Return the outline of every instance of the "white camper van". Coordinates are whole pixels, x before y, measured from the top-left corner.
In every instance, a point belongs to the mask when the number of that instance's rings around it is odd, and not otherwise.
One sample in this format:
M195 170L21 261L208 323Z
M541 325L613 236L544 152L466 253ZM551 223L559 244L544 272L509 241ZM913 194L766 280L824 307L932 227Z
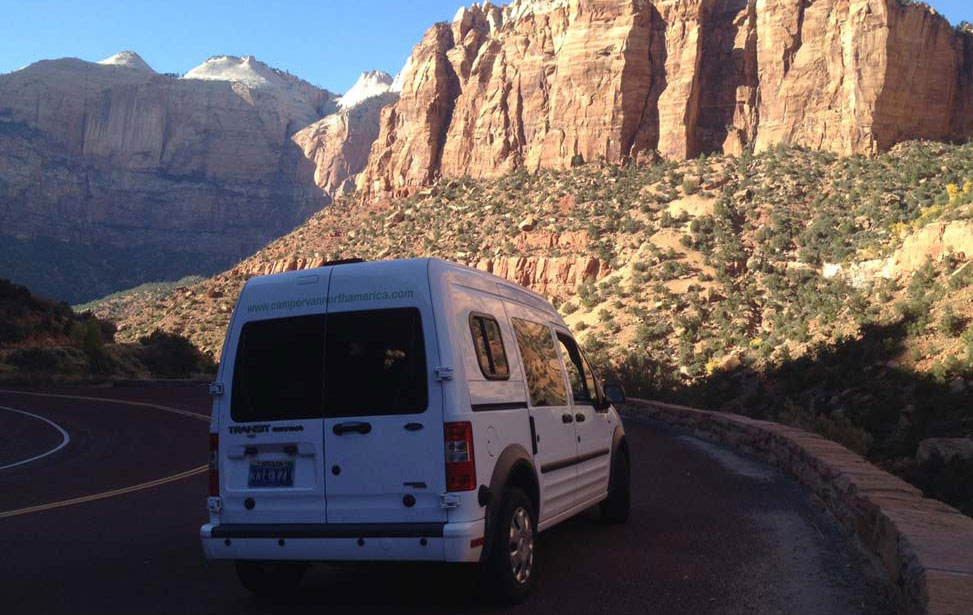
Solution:
M606 521L625 522L629 507L629 451L622 422L610 403L624 400L619 386L607 386L610 399L555 308L539 295L490 274L435 259L342 263L250 279L241 293L228 330L213 396L210 448L209 522L200 529L207 558L235 560L243 586L258 593L280 592L297 585L308 561L370 560L479 562L493 598L521 601L534 582L536 534L598 503Z

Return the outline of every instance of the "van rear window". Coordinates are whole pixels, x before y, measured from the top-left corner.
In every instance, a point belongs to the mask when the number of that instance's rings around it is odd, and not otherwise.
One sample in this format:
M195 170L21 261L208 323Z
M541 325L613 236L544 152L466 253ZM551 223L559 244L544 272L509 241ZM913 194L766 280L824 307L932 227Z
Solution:
M231 416L235 422L290 420L312 418L421 413L428 404L426 361L420 313L416 308L348 312L247 322L242 330L234 365Z
M335 313L328 315L325 368L325 416L332 417L421 413L426 409L428 401L426 362L420 312L414 308Z
M323 343L325 332L325 315L312 315L250 322L243 326L234 364L231 415L235 422L246 422L311 418L320 418L322 410L324 363Z

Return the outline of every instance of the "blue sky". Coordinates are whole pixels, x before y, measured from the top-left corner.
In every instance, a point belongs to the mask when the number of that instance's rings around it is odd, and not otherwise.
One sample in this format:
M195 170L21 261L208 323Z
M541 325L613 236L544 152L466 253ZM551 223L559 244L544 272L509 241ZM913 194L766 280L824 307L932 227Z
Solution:
M348 89L363 70L379 69L395 74L426 29L436 21L450 20L459 6L472 0L280 0L273 2L206 0L126 0L0 0L0 74L44 58L75 57L95 61L129 48L136 51L159 72L183 73L215 54L250 55L338 93ZM973 20L972 0L930 0L931 4L955 23Z

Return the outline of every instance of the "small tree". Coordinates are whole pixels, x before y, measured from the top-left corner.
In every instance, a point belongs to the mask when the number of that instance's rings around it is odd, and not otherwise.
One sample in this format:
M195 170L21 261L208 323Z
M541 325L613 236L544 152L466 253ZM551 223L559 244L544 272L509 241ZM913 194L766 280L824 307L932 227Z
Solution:
M95 317L90 317L84 320L84 334L82 344L82 349L88 360L91 371L98 374L103 374L108 372L110 368L110 359L104 348L104 342L101 323Z

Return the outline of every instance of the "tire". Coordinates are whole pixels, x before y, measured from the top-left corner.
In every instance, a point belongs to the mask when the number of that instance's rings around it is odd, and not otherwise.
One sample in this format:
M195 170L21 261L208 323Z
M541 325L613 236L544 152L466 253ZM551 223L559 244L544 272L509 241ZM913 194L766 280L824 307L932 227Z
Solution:
M600 504L601 517L604 522L612 524L623 524L628 520L630 512L630 484L631 480L630 463L628 457L623 450L619 450L615 453L611 466L611 472L608 498Z
M259 596L279 596L295 590L302 579L307 568L306 564L298 562L270 561L236 561L235 566L238 578L242 586L249 591Z
M535 548L537 535L537 517L534 506L523 490L516 488L510 488L504 492L497 524L492 537L489 557L484 561L481 568L484 597L489 602L505 605L519 604L525 600L535 584L536 574Z

